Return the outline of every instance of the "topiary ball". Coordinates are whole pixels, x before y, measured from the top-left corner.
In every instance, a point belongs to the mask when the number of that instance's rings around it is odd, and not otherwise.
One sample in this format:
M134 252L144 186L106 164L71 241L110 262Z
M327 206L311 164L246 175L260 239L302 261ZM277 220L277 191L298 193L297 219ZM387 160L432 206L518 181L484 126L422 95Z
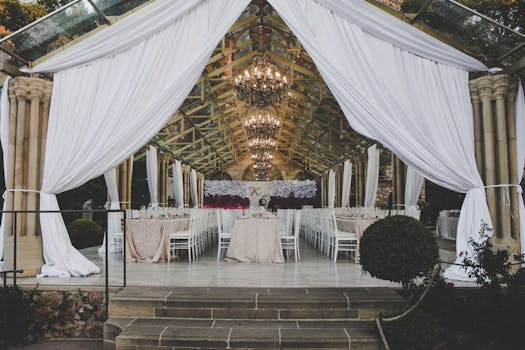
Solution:
M79 218L74 221L69 227L68 229L71 241L74 247L78 249L81 249L94 246L101 245L103 240L103 231L101 227L95 222L87 219Z
M378 278L395 282L401 282L406 289L412 279L429 274L438 261L439 253L435 239L422 223L412 217L404 216L391 216L374 223L365 230L360 241L360 260L363 270Z

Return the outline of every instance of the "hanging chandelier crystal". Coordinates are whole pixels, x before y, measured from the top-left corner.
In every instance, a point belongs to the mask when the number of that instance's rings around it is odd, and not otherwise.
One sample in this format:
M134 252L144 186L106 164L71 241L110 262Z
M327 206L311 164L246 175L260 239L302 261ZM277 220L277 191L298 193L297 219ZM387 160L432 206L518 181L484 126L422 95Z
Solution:
M249 70L245 70L244 74L240 74L234 81L234 90L237 98L246 103L257 106L259 108L264 108L274 104L282 103L287 93L288 87L286 76L281 76L280 72L273 72L271 65L269 64L267 56L259 52L253 59L253 65Z
M269 162L265 161L256 161L253 165L253 167L256 173L256 180L259 181L268 181L269 179L269 174L271 169L271 165Z
M276 146L276 142L274 140L270 139L265 139L255 138L257 139L252 139L248 144L250 152L250 153L254 154L274 151Z
M255 138L268 139L277 137L278 132L280 125L280 121L276 118L270 115L269 110L259 110L248 119L245 121L244 125L246 130L247 136L250 139Z
M266 151L263 152L255 153L251 155L252 160L255 162L271 162L273 159L273 154L270 153Z

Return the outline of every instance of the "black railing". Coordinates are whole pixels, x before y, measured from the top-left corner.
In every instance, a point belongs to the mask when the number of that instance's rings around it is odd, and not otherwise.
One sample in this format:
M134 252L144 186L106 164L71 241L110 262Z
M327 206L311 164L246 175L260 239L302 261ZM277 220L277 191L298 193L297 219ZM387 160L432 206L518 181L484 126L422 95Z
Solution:
M9 297L8 287L7 280L7 275L12 273L16 282L16 273L23 273L23 270L18 270L14 269L12 270L4 270L0 271L0 276L4 277L3 278L3 316L1 325L2 327L3 340L2 343L3 349L6 350L8 346L7 333L8 317Z
M93 210L59 210L55 211L51 210L12 210L0 211L3 214L7 214L2 218L6 219L8 214L13 216L12 226L13 246L13 264L11 270L4 270L4 272L14 271L13 274L13 286L17 286L17 279L16 274L24 270L18 270L17 253L17 230L18 214L39 214L43 213L56 214L71 214L94 213L105 213L107 218L107 213L122 213L122 229L123 233L122 242L122 260L123 284L115 287L125 287L127 283L126 268L126 262L125 258L126 254L126 227L125 223L126 217L126 211L123 209L110 209L108 210L97 209ZM108 319L109 297L109 234L109 220L106 220L105 241L104 267L105 277L105 318ZM7 277L4 273L4 283L7 283ZM5 253L4 256L4 269L8 268L5 264ZM5 244L4 246L4 253L5 251Z

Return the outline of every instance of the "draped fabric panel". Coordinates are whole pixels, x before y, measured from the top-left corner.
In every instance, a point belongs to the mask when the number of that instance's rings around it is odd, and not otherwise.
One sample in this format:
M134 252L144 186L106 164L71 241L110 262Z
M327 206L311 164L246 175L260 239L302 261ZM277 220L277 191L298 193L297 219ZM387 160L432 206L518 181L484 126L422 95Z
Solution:
M441 47L429 36L421 34L421 43L413 42L419 49L418 53L411 49L406 36L401 36L398 41L388 37L387 31L399 30L380 23L384 19L372 10L359 20L359 7L365 2L354 0L307 1L299 0L280 1L268 0L298 38L312 58L328 86L336 98L350 125L355 131L369 138L377 140L420 174L431 181L454 191L467 193L458 224L457 250L473 254L472 247L468 243L470 239L481 243L479 232L483 222L491 223L482 180L478 172L475 160L472 109L468 84L468 69L486 69L477 61L477 68L473 59L468 62L453 49ZM445 275L451 279L471 280L463 269L449 269ZM435 55L437 51L442 52L441 58Z
M172 169L173 173L174 183L175 198L178 208L182 208L184 207L183 196L183 179L182 166L180 161L176 160L174 164Z
M148 188L150 196L150 204L151 208L159 208L158 201L158 167L157 150L154 146L149 146L146 153L146 162L147 178Z
M410 166L408 166L407 169L405 189L405 209L415 209L419 198L422 186L424 181L424 177L419 174Z
M364 207L374 207L377 196L378 185L379 177L379 169L380 153L376 145L370 146L367 151L368 153L368 158L366 183L365 192Z
M157 0L115 24L57 55L32 71L55 71L49 121L41 200L41 210L59 210L55 194L75 188L119 164L149 141L176 111L193 87L217 44L248 4L250 0ZM81 276L100 271L97 267L82 256L71 244L62 217L57 214L41 214L41 221L45 263L41 274L52 276Z
M109 247L109 252L114 254L115 246L113 243L115 234L122 233L122 227L121 222L122 218L122 213L118 212L111 212L107 214L108 226L107 224L108 230L104 237L104 241L102 245L99 249L99 253L105 253L105 248L106 240ZM104 173L104 177L110 201L109 209L114 210L120 209L120 203L117 182L117 168L113 168Z
M334 207L335 197L335 173L332 168L329 172L328 185L328 205L329 209Z
M190 188L191 198L193 203L193 207L197 208L198 206L198 200L197 181L197 174L195 170L196 169L191 169L190 176Z
M7 190L8 166L8 156L9 134L9 126L10 108L8 96L8 90L10 77L8 75L4 81L0 97L0 140L2 148L4 180L4 186ZM2 221L0 225L0 260L4 259L3 258L6 214L2 214ZM7 210L7 202L4 197L3 204L3 211Z
M352 164L349 160L345 160L344 165L343 175L342 194L342 201L341 205L342 207L346 207L350 206L350 194L351 190L352 168Z
M520 82L515 102L516 133L517 157L518 175L517 184L519 185L523 178L525 165L525 97L522 82ZM522 191L521 187L518 187L519 199L519 212L520 234L520 241L521 253L525 255L525 208ZM510 190L515 190L511 188Z

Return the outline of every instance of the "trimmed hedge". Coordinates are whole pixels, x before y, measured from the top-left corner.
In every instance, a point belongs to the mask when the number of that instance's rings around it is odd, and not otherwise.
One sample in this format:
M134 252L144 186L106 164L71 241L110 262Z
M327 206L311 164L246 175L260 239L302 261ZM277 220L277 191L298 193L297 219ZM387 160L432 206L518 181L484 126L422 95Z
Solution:
M411 280L417 277L422 277L431 272L439 257L438 248L435 239L422 223L413 218L405 216L391 216L376 222L368 227L364 232L360 242L360 260L363 270L375 277L396 282L401 282L404 288L407 288Z
M80 249L95 246L102 244L103 238L103 231L101 227L95 222L91 220L81 218L76 220L70 225L68 229L70 237L72 243L75 248Z

